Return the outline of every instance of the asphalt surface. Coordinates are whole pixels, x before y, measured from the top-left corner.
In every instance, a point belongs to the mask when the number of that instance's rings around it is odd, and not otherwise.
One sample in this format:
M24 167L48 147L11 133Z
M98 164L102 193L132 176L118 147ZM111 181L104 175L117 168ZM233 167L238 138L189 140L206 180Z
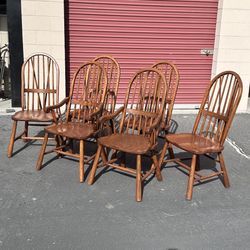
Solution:
M11 128L11 121L10 116L1 116L0 123L0 249L36 250L53 249L103 249L107 250L120 249L227 249L250 249L250 166L249 162L250 146L250 136L248 130L250 126L250 114L241 114L236 117L229 134L230 141L235 143L225 142L224 155L230 179L231 187L226 190L219 179L194 187L193 201L185 201L185 194L187 183L187 176L169 164L162 169L163 181L159 182L154 178L150 180L144 188L143 202L139 203L135 202L135 179L112 171L105 172L96 181L93 186L78 182L78 162L64 158L56 159L52 154L45 157L45 167L40 171L34 170L41 144L37 142L27 146L20 140L15 143L14 155L11 159L7 159L7 149ZM190 132L196 115L174 115L172 119L176 122L177 132ZM215 167L212 162L202 157L201 162L205 172L209 168ZM133 163L133 158L129 158L129 164Z

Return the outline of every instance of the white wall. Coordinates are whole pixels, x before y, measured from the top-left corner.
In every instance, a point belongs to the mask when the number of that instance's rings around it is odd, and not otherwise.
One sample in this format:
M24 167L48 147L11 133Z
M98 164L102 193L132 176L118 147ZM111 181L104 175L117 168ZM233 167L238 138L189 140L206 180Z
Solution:
M61 74L60 75L60 101L65 97L65 90L66 86L65 79L65 52L64 45L65 47L64 30L64 0L22 0L22 15L23 37L24 56L25 58L34 53L39 52L44 52L49 54L55 58L59 65Z
M215 49L212 73L214 75L222 71L227 70L232 70L236 72L241 76L243 83L243 95L240 104L238 108L238 112L245 112L247 109L248 95L250 79L250 0L219 0L219 7L217 21L215 44Z

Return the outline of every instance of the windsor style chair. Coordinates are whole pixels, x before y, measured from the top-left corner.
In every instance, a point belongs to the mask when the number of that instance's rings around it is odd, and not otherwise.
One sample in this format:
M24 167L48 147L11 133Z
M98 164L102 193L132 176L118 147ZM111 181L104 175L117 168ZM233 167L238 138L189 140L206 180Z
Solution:
M58 64L51 56L44 53L32 54L23 64L21 71L21 79L22 83L21 94L21 102L22 110L15 113L12 117L13 123L11 135L9 144L8 149L8 157L11 157L13 152L14 142L19 139L23 139L25 141L30 140L43 139L43 137L33 136L28 136L28 130L29 126L42 126L50 124L53 120L52 113L46 113L45 110L47 106L54 105L59 102L59 77L60 73ZM20 121L24 122L24 131L20 135L16 136L17 123Z
M150 68L137 72L130 82L128 88L124 104L124 106L117 110L114 114L105 116L100 120L100 124L110 119L114 119L117 115L122 114L119 127L119 131L115 132L111 135L105 136L98 139L98 147L89 178L88 184L93 184L100 156L101 157L103 166L108 166L136 176L136 200L141 202L142 196L142 184L150 174L155 173L158 180L162 180L161 174L156 153L154 150L157 144L157 138L164 110L167 88L165 77L159 70ZM108 160L105 149L112 149L121 152L129 153L135 155L137 163L135 169L119 165L117 156ZM153 162L149 171L142 171L141 161L142 155L147 153L151 151L151 158Z
M64 155L79 159L79 168L80 182L84 182L84 161L86 161L84 155L84 141L94 135L99 130L98 121L102 115L103 108L107 89L107 78L105 70L96 62L88 62L79 67L74 75L71 85L69 97L65 98L61 103L47 108L47 112L52 112L56 124L54 124L45 128L45 137L36 166L37 170L41 170L44 155L48 153L54 152L58 155ZM49 134L53 134L55 137L58 145L52 150L45 152ZM56 120L55 113L56 111L61 114L61 110L64 104L67 104L66 113L66 117L64 121ZM78 141L80 145L79 153L72 149L72 141ZM59 118L64 117L60 114Z
M224 185L227 189L230 186L227 172L222 152L224 148L223 144L226 138L242 95L242 82L238 74L232 71L224 71L213 78L205 94L195 121L192 133L170 134L166 134L166 141L159 160L160 164L166 162L173 161L188 171L189 176L186 195L186 200L192 200L193 188L194 183L203 181L218 176L224 176ZM206 175L202 175L195 169L200 155L204 155L219 163L221 170L216 171ZM184 163L181 159L175 158L172 145L192 154L191 167ZM171 152L170 156L174 159L164 160L164 159L167 149ZM217 155L218 157L214 159L213 154Z

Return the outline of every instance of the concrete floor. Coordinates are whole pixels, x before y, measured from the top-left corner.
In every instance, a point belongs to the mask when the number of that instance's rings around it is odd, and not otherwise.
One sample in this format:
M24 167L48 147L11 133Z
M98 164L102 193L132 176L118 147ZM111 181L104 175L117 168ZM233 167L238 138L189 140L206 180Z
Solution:
M193 201L185 201L185 195L187 180L187 176L169 164L162 169L163 182L159 182L154 178L145 186L143 200L140 204L134 201L135 185L135 179L112 171L105 172L91 187L87 183L79 184L78 179L78 162L65 159L55 159L53 155L46 155L45 160L46 165L39 173L34 169L40 148L39 141L26 147L22 141L17 141L14 148L15 154L10 160L6 155L11 128L11 121L10 116L1 116L0 127L0 249L36 250L53 249L103 249L107 250L126 249L220 249L249 249L250 235L250 149L250 135L248 131L250 127L250 114L242 114L236 116L234 123L229 135L231 141L225 143L224 155L228 170L231 183L231 187L226 190L219 179L194 187ZM178 127L177 132L190 131L194 121L194 115L173 115ZM202 158L202 166L213 167L212 162Z

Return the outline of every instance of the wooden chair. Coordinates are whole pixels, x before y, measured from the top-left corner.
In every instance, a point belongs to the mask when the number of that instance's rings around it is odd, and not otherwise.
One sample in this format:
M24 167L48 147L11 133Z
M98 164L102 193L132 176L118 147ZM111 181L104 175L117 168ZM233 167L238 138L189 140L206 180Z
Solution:
M50 56L46 54L42 53L32 55L23 63L21 73L22 88L21 91L21 102L22 110L16 113L12 116L13 124L10 140L8 148L8 157L11 157L13 152L14 143L17 139L30 140L39 139L43 139L43 137L33 136L28 136L28 126L42 126L47 125L53 121L52 114L44 112L47 106L58 104L59 100L59 68L57 62ZM16 133L17 125L18 121L24 121L24 131L20 135L16 137Z
M171 121L173 108L178 88L179 84L179 72L176 66L172 63L168 61L162 61L155 63L152 67L157 69L161 71L164 75L166 79L166 82L168 86L168 89L166 101L166 106L164 118L161 127L161 132L158 136L165 138L165 136L168 132L171 125Z
M167 148L171 153L170 157L174 155L172 145L192 154L192 161L190 167L181 160L182 159L174 158L169 160L165 160L164 162L173 161L188 171L189 176L186 197L187 201L192 199L193 188L194 182L201 182L217 176L224 176L224 185L227 189L229 186L229 181L227 171L226 169L222 152L224 148L223 144L226 138L234 116L242 95L242 81L237 73L230 71L226 71L219 74L213 78L206 92L194 125L192 133L170 134L166 135L166 141L159 162L162 164ZM197 165L200 155L204 155L220 163L221 170L213 172L208 175L201 175L198 170ZM218 159L212 157L213 153L217 155Z
M79 67L74 75L71 86L69 97L64 99L61 103L47 108L47 112L52 112L54 119L55 117L55 110L61 109L65 103L67 104L65 121L59 120L57 123L45 128L45 137L36 166L37 170L41 170L44 154L54 152L58 155L64 155L76 158L80 161L79 166L80 182L84 182L84 140L92 136L98 129L98 121L101 117L106 94L107 88L107 78L105 70L96 62L84 63L81 67ZM57 142L57 146L52 150L45 152L49 134L53 134L56 138ZM73 150L71 145L72 141L79 141L80 147L80 152L78 153Z
M162 180L157 157L154 150L157 144L157 137L164 110L167 88L165 77L159 70L150 68L136 73L130 82L125 100L124 106L119 109L112 115L104 116L100 121L100 123L104 122L110 119L114 119L118 114L122 113L122 117L120 121L119 131L111 135L102 137L98 139L98 147L88 182L89 185L93 184L94 179L96 172L99 159L101 156L102 160L103 166L109 166L136 176L136 200L141 202L142 196L142 184L150 174L155 173L158 180ZM112 149L118 151L136 155L137 164L136 165L136 169L122 166L117 164L117 158L112 158L108 160L105 149ZM146 172L142 172L141 160L141 156L147 152L151 152L151 157L153 163L150 170ZM134 123L134 127L130 125Z

